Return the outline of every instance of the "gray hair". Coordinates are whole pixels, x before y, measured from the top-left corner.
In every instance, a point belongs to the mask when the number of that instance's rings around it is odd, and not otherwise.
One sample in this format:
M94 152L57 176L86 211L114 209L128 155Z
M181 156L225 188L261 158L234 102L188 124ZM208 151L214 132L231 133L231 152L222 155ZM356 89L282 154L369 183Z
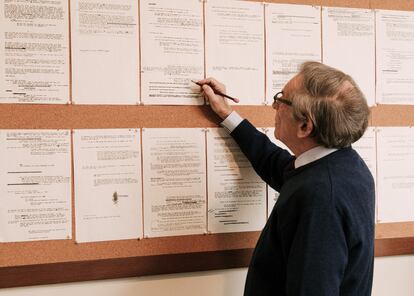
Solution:
M349 146L363 135L368 125L370 111L365 98L363 94L353 79L348 75L336 69L317 62L306 62L301 65L299 74L302 78L302 86L292 97L293 116L298 120L304 121L308 119L312 121L314 128L311 134L318 144L330 148L341 148Z

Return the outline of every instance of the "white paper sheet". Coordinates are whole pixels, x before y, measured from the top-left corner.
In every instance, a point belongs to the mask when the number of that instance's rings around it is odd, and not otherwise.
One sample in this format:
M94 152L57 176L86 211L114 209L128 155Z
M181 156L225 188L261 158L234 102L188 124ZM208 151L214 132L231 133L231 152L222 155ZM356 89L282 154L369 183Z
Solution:
M353 149L355 149L364 161L370 170L370 171L374 178L375 183L376 181L377 170L376 145L376 132L374 127L368 127L364 134L359 140L352 144Z
M269 217L277 200L279 196L279 192L278 192L269 186L267 184L267 194L268 198L267 203L267 217ZM283 143L275 138L274 133L275 129L274 127L270 127L265 129L265 132L271 141L281 148L287 150L292 154L293 154L287 146Z
M142 198L140 140L139 130L131 129L102 129L100 130L73 130L75 203L76 223L76 242L84 242L142 238Z
M373 10L365 9L330 7L322 7L322 18L323 62L328 65L336 68L351 76L359 86L366 98L369 106L375 105L375 14Z
M52 1L38 1L0 0L0 103L24 103L47 104L65 104L69 102L69 41L68 6L67 1L60 0Z
M377 175L377 162L376 139L376 127L368 127L363 136L359 140L352 144L352 148L356 150L368 167L374 179L375 185L376 205L375 209L376 215L376 220L378 216L378 198Z
M74 104L139 104L139 53L138 20L138 2L133 0L113 0L109 1L81 0L71 0L71 7L72 29L71 27L72 43L72 83L73 87L72 100Z
M140 0L141 29L141 80L142 94L141 101L145 104L186 105L201 105L205 102L200 93L200 88L190 81L204 78L203 10L203 3L198 0Z
M205 147L205 133L203 129L197 128L148 128L143 130L143 165L144 199L144 235L150 237L169 236L193 234L201 234L206 232L206 170Z
M245 105L262 105L264 101L265 82L264 75L264 14L263 3L255 2L228 0L207 0L205 7L206 59L206 77L214 77L226 85L227 94L240 99L240 104Z
M214 233L254 231L261 230L265 223L266 217L266 185L254 171L250 163L241 151L237 144L223 128L209 128L207 134L207 161L208 183L208 231Z
M414 197L413 193L414 187L414 128L408 127L380 127L377 133L378 177L378 223L393 222L414 221Z
M377 77L377 103L386 104L414 104L414 77L413 73L414 65L414 30L414 12L408 11L392 11L380 10L376 12L376 43Z
M66 130L0 130L0 157L1 161L0 178L0 194L1 198L0 207L0 241L9 242L61 239L70 239L72 235L71 194L71 174L70 131Z
M320 7L316 6L281 4L266 4L265 15L266 13L266 98L267 104L273 104L273 95L282 90L284 86L291 78L297 74L299 67L303 62L311 60L321 62L321 40Z

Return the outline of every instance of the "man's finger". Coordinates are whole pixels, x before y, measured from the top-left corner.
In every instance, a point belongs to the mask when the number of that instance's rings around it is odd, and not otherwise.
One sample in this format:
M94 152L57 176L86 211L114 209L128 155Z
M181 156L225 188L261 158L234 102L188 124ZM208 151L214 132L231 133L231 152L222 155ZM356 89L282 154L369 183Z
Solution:
M209 85L205 84L202 87L203 90L207 97L211 97L215 95L214 91L213 90Z
M210 86L211 87L216 90L224 93L225 92L225 88L224 84L221 83L215 79L211 77L201 80L198 81L199 84L206 85L206 84Z

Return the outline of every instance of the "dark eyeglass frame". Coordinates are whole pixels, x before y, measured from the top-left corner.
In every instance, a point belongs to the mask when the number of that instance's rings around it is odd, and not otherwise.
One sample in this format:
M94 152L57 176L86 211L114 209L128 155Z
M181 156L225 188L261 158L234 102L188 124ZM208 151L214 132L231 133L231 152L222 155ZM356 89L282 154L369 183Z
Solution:
M283 103L289 106L292 106L292 102L288 100L281 98L283 95L283 91L279 91L281 92L276 93L273 98L274 99L274 103L278 104L280 103L278 102Z

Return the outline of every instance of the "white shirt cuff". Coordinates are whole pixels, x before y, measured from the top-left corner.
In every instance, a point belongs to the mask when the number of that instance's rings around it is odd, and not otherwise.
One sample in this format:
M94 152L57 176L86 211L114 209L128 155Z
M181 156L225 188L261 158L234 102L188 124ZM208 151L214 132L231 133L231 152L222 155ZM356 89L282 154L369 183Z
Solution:
M223 127L230 133L243 121L243 119L236 111L232 111L229 116L224 119L220 124Z

